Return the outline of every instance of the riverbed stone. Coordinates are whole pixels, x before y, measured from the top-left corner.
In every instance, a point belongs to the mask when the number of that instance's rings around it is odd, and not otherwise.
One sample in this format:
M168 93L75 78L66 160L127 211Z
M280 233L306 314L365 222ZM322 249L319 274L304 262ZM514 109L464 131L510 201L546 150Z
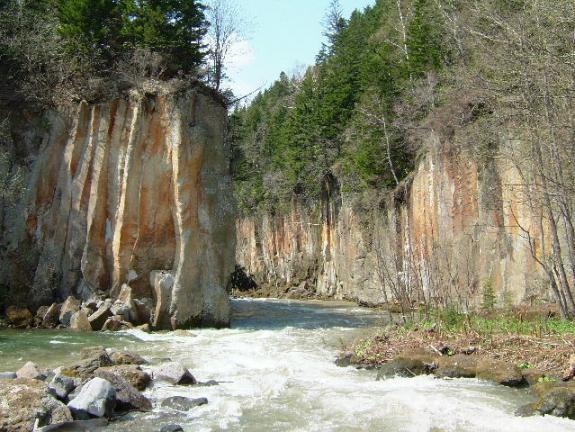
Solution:
M418 375L429 374L433 372L437 367L435 357L427 352L421 351L415 351L411 352L406 352L399 355L389 362L379 367L376 380L380 380L390 378L397 376L404 377L413 377Z
M112 303L111 299L106 299L98 308L94 313L90 315L88 319L93 330L97 331L102 329L107 320L113 315L111 311Z
M24 366L17 371L16 374L18 378L22 378L40 380L42 381L46 379L47 375L46 371L39 368L35 363L31 362L27 362Z
M41 326L44 328L55 328L59 323L59 318L61 311L61 305L57 303L53 303L53 304L49 306L43 318Z
M16 328L25 328L32 325L34 320L34 316L29 309L15 306L9 306L6 310L6 317L9 324Z
M17 378L17 374L14 372L1 372L0 375L0 379L15 379Z
M171 424L167 425L164 425L160 430L160 432L184 432L183 428L179 425Z
M63 375L59 370L52 379L48 386L49 392L58 399L63 401L68 402L68 396L81 382L77 379Z
M92 327L90 321L88 320L88 316L85 310L80 310L72 314L70 321L70 329L75 331L88 332L92 332Z
M114 365L140 365L147 364L147 361L141 356L137 354L126 351L114 351L109 355Z
M37 429L33 432L92 432L102 430L109 424L108 420L104 418L96 418L88 420L81 420L69 421L61 423L45 426Z
M521 370L514 365L501 361L484 358L479 361L477 365L477 378L495 382L495 383L511 387L518 387L525 384Z
M49 308L50 307L46 305L42 305L44 306L41 306L37 309L36 314L34 318L34 327L41 327L42 325L43 319L45 315Z
M116 408L121 411L132 411L130 410L149 411L152 409L152 405L149 399L144 396L133 386L125 379L118 374L109 369L100 368L95 371L94 375L107 381L115 388Z
M129 329L134 327L130 322L124 321L122 316L114 315L106 320L102 328L103 331L120 331Z
M541 415L552 415L558 417L564 417L575 420L575 392L572 388L558 386L560 387L553 387L543 395L541 397L537 402L520 407L516 412L516 415L522 416Z
M81 302L73 296L69 296L63 304L61 308L59 319L60 323L65 326L69 326L72 315L80 310Z
M345 351L347 352L340 353L337 357L335 361L335 364L340 367L347 367L355 363L357 359L357 357L354 352L350 351Z
M81 360L71 365L61 368L61 372L63 375L75 378L79 378L85 381L93 377L93 374L95 370L101 367L111 366L112 362L108 354L102 347L83 348L80 353Z
M28 432L33 430L35 425L39 427L50 424L68 421L72 420L71 413L65 405L51 396L48 392L46 384L38 380L22 378L3 382L0 386L0 431L19 432Z
M192 385L198 383L194 377L189 370L179 363L174 362L160 366L154 370L153 377L155 380L167 382L174 385Z
M106 367L100 368L95 371L95 375L98 376L98 371L103 371L107 373L112 373L119 376L127 381L134 387L138 390L142 391L147 388L151 381L151 376L146 372L142 370L139 366L133 365L115 365L117 366Z
M444 378L475 378L477 373L477 367L478 361L476 357L471 355L456 354L452 356L443 356L437 358L437 369L433 372L436 376Z
M82 389L78 395L67 404L75 419L84 420L88 419L92 416L110 418L116 405L116 392L114 386L106 380L98 377L95 377L84 385Z
M189 411L196 407L208 404L208 399L204 397L200 398L189 398L181 396L174 396L163 400L161 403L161 407L165 408L169 408L180 411Z

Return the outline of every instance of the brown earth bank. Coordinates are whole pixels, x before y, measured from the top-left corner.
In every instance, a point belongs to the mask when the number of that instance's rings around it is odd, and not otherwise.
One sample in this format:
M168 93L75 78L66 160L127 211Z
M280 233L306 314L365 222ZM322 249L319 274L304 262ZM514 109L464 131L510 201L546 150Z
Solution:
M456 316L441 319L388 325L354 341L336 360L336 365L362 368L377 369L377 380L398 376L407 377L429 374L441 379L474 378L486 380L510 387L526 388L538 398L537 402L519 408L515 414L524 416L540 414L547 414L575 419L575 326L572 322L564 321L549 316L549 308L496 311L463 318Z

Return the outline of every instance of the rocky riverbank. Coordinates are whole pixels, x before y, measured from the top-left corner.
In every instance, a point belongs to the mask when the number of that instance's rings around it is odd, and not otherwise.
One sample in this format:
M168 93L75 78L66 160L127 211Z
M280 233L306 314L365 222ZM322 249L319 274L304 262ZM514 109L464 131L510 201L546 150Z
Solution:
M135 411L146 412L151 411L154 405L160 405L162 409L188 412L194 408L209 403L206 398L188 398L180 396L170 397L160 401L151 400L141 392L160 382L175 386L195 386L216 385L216 382L199 383L189 370L179 363L162 359L161 365L153 366L154 361L126 351L115 351L101 347L83 348L78 362L49 370L44 370L34 363L28 361L17 372L0 372L0 430L8 432L40 431L44 432L65 430L90 431L115 421L127 413ZM173 432L181 429L178 425L168 425L164 430Z
M575 419L575 383L573 379L575 372L575 333L552 333L532 335L516 333L484 332L471 329L457 331L452 329L445 332L439 325L427 326L423 325L390 326L370 336L358 340L337 358L336 363L341 366L354 366L358 368L377 369L377 380L398 376L411 378L420 375L433 375L439 379L474 378L485 380L509 387L524 388L537 398L536 402L518 408L516 415L526 416L537 415L552 415Z

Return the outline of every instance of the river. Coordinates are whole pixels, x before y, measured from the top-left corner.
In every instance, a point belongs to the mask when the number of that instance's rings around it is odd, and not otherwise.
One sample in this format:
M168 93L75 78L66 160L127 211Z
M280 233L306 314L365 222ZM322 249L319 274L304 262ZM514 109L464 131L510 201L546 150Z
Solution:
M375 371L336 367L333 362L339 349L356 336L383 322L383 317L374 311L339 302L309 302L274 300L233 300L233 328L222 330L198 330L148 334L138 331L115 334L80 334L44 331L0 332L0 370L13 370L29 359L42 366L51 367L74 360L82 346L101 345L137 352L159 363L169 358L189 366L199 381L215 380L220 384L213 386L178 387L158 385L145 392L156 402L169 396L208 397L209 404L195 409L187 415L157 407L153 413L129 415L107 427L106 431L157 432L163 424L176 423L191 431L391 431L421 432L460 431L550 432L575 430L575 422L552 417L517 418L512 414L518 406L531 401L525 390L511 389L472 379L441 380L426 376L375 381Z

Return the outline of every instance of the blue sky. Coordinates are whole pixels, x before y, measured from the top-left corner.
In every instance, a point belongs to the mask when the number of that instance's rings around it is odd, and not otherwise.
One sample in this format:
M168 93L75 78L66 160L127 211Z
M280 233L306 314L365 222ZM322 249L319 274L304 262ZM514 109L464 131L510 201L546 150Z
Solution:
M298 70L313 63L324 39L322 35L323 29L322 25L330 0L236 0L247 22L244 40L238 43L231 59L232 64L228 72L230 79L228 84L238 96L242 96L260 87L265 88L274 82L282 71L290 75ZM374 4L376 0L339 0L347 19L352 11Z

